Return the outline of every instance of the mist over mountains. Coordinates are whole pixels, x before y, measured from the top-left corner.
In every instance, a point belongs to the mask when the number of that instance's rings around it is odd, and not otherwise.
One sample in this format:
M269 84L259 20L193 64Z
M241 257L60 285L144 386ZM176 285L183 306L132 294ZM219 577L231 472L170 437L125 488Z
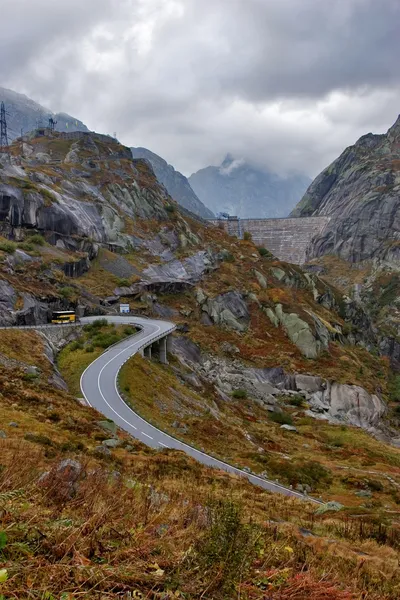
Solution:
M251 165L243 159L236 158L228 154L220 166L210 166L200 170L189 177L189 183L201 201L215 213L224 212L244 218L252 217L261 218L286 217L303 195L311 181L306 175L295 175L283 177L264 169Z
M286 217L301 198L311 182L306 175L293 175L285 178L261 168L252 165L242 158L237 158L228 153L220 166L209 166L199 170L188 178L178 171L163 158L144 147L131 147L133 158L144 158L149 161L158 179L165 187L170 195L181 205L195 214L204 218L213 218L217 213L224 212L244 218L249 217L261 218ZM38 127L45 127L51 117L57 122L56 129L61 132L74 131L89 131L86 125L76 117L63 113L54 113L28 97L15 91L0 87L0 100L5 102L7 113L8 136L10 141Z

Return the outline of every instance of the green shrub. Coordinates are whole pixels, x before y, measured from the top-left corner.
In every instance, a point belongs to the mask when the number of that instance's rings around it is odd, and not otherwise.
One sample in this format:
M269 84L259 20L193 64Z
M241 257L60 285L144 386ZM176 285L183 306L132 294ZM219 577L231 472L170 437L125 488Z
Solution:
M0 240L0 250L9 254L10 254L14 253L17 248L17 244L11 241L7 241L1 242Z
M28 242L22 242L18 244L18 248L26 252L31 252L34 250L34 246Z
M103 318L99 318L101 319L96 319L91 325L92 328L95 329L100 329L108 325L108 323L107 319Z
M208 588L208 597L214 598L217 591L219 597L229 598L236 597L234 591L238 583L244 580L254 559L257 548L258 530L255 526L243 523L241 507L229 500L209 501L208 512L209 526L204 536L195 549L197 562L206 581L213 581L212 589Z
M260 255L260 256L265 257L271 257L273 256L271 252L264 247L258 247L258 251Z
M88 345L85 349L86 352L88 353L92 353L94 352L94 348L91 344L89 347Z
M247 398L247 391L244 389L237 389L232 392L232 397L236 399L243 399Z
M274 412L269 414L269 419L275 423L282 425L284 424L288 425L292 425L293 424L293 420L291 416L287 413L283 412Z
M60 415L55 411L52 411L48 416L49 420L50 420L53 422L59 422L61 419Z
M387 284L382 287L380 297L378 294L378 306L383 307L391 304L399 297L400 291L400 276L396 274L397 275L392 275L390 280Z
M132 327L129 326L125 328L124 329L123 331L126 336L130 336L134 334L135 333L135 329Z
M39 434L27 433L24 437L26 440L46 446L54 446L55 444L51 439L46 436Z
M299 471L301 478L301 483L307 483L312 486L316 485L323 482L328 483L332 482L332 477L330 471L321 464L315 461L309 461L304 463L299 467Z
M282 461L272 459L268 461L266 466L270 473L281 477L286 480L289 484L294 485L299 484L308 485L313 489L321 485L328 485L332 480L331 472L321 464L315 461L298 462Z
M228 251L224 251L223 254L223 258L224 262L232 263L235 262L235 258L233 254Z
M60 449L63 452L71 452L84 451L87 449L86 448L82 442L74 442L68 441L61 444Z
M69 349L72 351L76 351L76 350L84 348L83 347L83 343L80 341L74 341L69 345Z
M59 292L62 298L68 299L72 297L75 291L74 288L73 288L69 286L65 286L61 288L60 288Z
M304 403L304 397L300 395L293 395L295 396L291 396L289 400L289 404L296 407L302 407Z
M38 374L33 372L28 372L30 373L24 373L23 378L23 380L28 381L32 381L36 380L39 376Z
M168 204L165 206L165 210L170 214L174 214L176 211L176 209L174 205L172 204Z
M390 379L388 388L389 390L390 399L393 401L400 402L400 375L395 375Z
M118 285L121 287L130 287L131 283L129 279L125 278L122 278L118 280Z
M243 237L243 239L247 241L251 241L252 239L252 234L250 232L246 231L245 230Z
M36 234L29 236L29 242L33 244L41 246L45 245L45 238L40 234Z
M373 491L377 491L378 492L383 491L384 487L382 483L379 480L369 479L367 482L368 487Z
M97 335L93 338L92 342L93 346L99 347L105 349L114 344L120 341L120 336L114 333L105 333Z

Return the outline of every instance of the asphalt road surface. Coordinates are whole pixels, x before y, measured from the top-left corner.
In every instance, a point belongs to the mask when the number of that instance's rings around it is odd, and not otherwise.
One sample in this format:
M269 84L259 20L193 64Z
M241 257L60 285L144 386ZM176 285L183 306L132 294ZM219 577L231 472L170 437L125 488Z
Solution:
M175 324L166 321L154 320L133 316L106 316L108 321L117 324L131 324L140 327L140 331L136 334L111 347L89 365L82 375L80 383L83 395L88 405L95 408L106 417L112 420L121 428L148 446L159 449L166 448L171 448L183 451L201 463L248 479L251 483L275 493L279 493L322 504L323 503L290 489L239 469L204 453L182 442L163 432L143 419L126 404L119 394L117 382L118 373L124 363L142 348L159 339L175 329ZM86 317L81 319L81 323L90 323L100 317Z

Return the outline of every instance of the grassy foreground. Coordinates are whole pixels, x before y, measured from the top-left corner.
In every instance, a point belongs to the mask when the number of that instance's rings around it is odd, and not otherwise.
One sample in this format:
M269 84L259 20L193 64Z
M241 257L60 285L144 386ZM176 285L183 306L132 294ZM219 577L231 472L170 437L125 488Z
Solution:
M118 446L107 453L98 451L103 441L111 436L108 424L92 409L82 406L71 396L48 383L44 372L36 379L25 379L23 371L0 368L0 419L2 431L0 444L0 597L7 599L61 599L134 597L166 600L176 598L239 599L328 600L397 598L400 587L398 568L398 539L395 529L368 518L355 519L345 512L317 515L313 505L269 494L227 474L206 468L179 452L151 450L119 431ZM79 475L72 481L68 469L60 472L60 462L68 458L79 461ZM21 332L13 332L17 344Z

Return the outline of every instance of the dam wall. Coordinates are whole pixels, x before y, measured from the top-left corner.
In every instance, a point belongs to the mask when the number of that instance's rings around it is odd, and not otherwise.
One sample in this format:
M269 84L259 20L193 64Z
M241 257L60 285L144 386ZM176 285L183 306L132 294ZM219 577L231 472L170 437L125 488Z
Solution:
M309 244L314 237L322 232L331 217L280 218L270 219L242 219L231 217L227 219L214 219L209 221L217 226L225 229L229 234L242 239L245 232L249 232L255 244L266 248L281 260L301 265L306 261L306 251Z

